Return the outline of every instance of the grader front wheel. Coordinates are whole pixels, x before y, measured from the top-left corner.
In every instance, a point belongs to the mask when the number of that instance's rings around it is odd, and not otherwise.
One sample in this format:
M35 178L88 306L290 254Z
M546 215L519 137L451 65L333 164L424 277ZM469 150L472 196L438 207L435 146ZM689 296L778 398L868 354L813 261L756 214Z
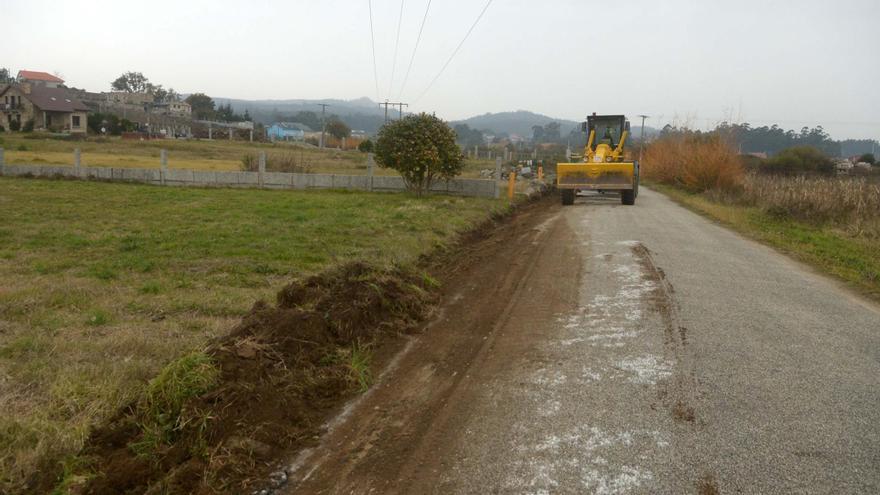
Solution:
M636 192L635 190L621 190L621 200L623 205L634 205L635 202Z
M571 189L562 189L561 192L562 201L562 205L571 205L574 203L575 195L575 190Z

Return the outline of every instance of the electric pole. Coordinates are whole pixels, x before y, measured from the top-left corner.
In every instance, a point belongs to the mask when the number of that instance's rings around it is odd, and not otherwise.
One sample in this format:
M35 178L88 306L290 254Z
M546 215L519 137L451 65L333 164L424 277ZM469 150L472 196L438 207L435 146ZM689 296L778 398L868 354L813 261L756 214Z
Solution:
M637 115L642 119L641 126L640 146L639 151L639 160L641 163L642 159L642 155L644 143L644 132L645 120L650 117L646 115Z
M386 100L384 103L379 103L379 107L384 107L385 111L385 123L389 122L388 121L388 108L389 106L393 107L400 106L400 116L402 119L402 110L403 106L409 106L405 103L395 102L390 102Z
M322 149L324 148L325 138L326 125L325 114L326 107L332 106L328 104L317 104L322 107L322 117L321 115L322 123L322 129L320 143L320 148Z

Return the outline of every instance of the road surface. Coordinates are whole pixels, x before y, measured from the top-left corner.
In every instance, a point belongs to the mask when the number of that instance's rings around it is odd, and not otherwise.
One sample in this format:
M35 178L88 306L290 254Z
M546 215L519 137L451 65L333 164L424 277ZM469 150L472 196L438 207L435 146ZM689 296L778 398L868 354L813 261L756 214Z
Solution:
M504 238L479 248L488 252L448 295L442 311L424 333L413 339L376 386L333 423L318 447L301 454L292 464L288 493L595 493L599 494L684 493L880 493L880 311L828 279L766 247L743 238L679 206L659 194L643 188L635 207L621 206L616 196L589 195L564 208L548 200L526 214Z

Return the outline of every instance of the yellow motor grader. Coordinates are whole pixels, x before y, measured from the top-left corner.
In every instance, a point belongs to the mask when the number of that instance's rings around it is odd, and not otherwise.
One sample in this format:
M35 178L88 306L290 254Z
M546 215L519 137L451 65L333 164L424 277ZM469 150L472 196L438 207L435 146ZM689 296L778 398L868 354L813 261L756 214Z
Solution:
M597 115L593 113L581 127L588 135L587 142L582 156L572 156L582 159L578 162L557 164L557 187L561 193L563 205L572 205L578 190L620 191L621 200L624 205L633 205L638 194L639 180L639 165L637 161L632 161L625 155L624 146L629 133L630 124L624 115Z

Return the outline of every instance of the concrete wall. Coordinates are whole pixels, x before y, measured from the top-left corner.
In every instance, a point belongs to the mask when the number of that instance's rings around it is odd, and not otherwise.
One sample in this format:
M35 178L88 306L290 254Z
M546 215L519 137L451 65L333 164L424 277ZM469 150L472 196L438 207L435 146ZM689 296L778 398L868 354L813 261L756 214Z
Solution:
M0 148L0 175L9 176L58 177L144 183L148 184L174 186L238 187L305 190L310 189L341 189L386 192L403 191L405 187L401 177L353 175L280 173L274 172L207 171L177 169L149 169L36 165L3 165L2 150ZM497 182L493 180L473 179L454 179L437 183L431 188L432 192L465 196L495 198Z

